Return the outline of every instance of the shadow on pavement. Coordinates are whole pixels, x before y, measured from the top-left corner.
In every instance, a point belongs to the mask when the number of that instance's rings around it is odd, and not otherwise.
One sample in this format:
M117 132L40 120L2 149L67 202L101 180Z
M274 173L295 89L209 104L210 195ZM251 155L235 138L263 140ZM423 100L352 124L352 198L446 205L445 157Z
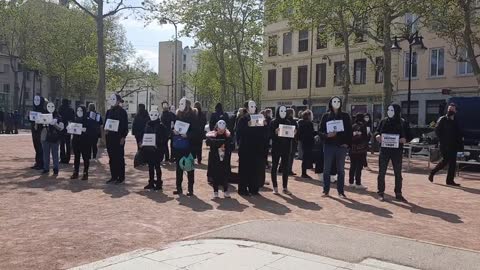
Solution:
M296 206L299 208L307 210L318 211L322 209L322 207L316 203L304 200L292 194L293 195L279 195L277 196L283 199L288 203Z
M179 203L179 205L185 206L192 209L193 211L198 212L203 212L211 210L213 210L213 206L205 202L196 196L189 197L184 195L182 195L176 199Z
M269 212L276 215L284 215L291 212L291 210L286 206L275 201L269 199L260 195L256 195L258 196L244 196L243 198L253 205L254 208L264 211Z
M160 192L143 190L136 192L136 193L158 203L165 203L175 199L172 197L170 197L163 192Z
M371 213L378 216L386 218L392 218L393 212L384 208L377 207L369 204L362 203L358 201L348 198L344 200L337 198L333 197L329 197L332 199L342 204L346 207L351 209L369 213Z
M387 201L390 203L394 205L405 209L410 210L411 213L425 215L439 218L450 223L461 224L459 223L464 223L458 215L434 209L426 208L422 207L410 202L405 203L401 203L393 201Z
M225 211L238 212L242 212L250 206L243 204L242 204L236 199L232 198L228 199L221 198L219 199L211 199L216 203L218 203L217 210Z

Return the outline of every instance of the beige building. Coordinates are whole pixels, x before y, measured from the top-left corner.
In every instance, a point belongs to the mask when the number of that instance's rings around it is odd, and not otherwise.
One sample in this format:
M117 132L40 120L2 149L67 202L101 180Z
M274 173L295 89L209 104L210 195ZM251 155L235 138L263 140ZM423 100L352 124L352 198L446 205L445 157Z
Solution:
M182 83L183 57L182 42L178 40L176 46L175 45L175 41L163 41L159 43L159 57L158 74L163 86L160 87L160 97L162 100L166 100L171 104L176 105L182 96ZM175 74L177 82L175 86ZM176 47L176 55L175 52L175 47ZM175 68L177 72L175 73Z
M342 96L342 66L344 62L344 49L342 44L335 44L335 40L331 39L327 42L317 39L317 30L292 31L285 20L265 26L266 44L264 53L262 107L296 106L298 110L307 109L308 99L311 92L311 107L317 120L326 111L329 99L335 95ZM415 51L413 56L412 77L411 122L421 126L426 125L438 116L440 104L451 96L441 94L443 89L451 90L451 95L458 96L473 95L478 88L470 65L453 59L449 53L450 49L446 42L421 28L420 33L424 38L424 44L429 49ZM383 75L381 69L376 68L383 62L381 50L374 51L368 50L376 46L373 41L362 37L351 45L350 62L351 88L347 110L353 114L359 112L372 114L376 120L382 116ZM394 85L393 100L401 105L406 115L408 80L408 42L401 43L402 50L392 54L392 81ZM413 15L409 14L404 19L407 24Z

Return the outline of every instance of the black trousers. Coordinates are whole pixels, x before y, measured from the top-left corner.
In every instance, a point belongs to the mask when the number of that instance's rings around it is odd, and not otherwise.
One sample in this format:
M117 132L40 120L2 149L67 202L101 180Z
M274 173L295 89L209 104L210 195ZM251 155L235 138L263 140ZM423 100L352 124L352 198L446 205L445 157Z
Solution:
M390 161L391 159L395 177L395 186L394 191L396 195L402 195L402 180L403 182L402 175L402 149L384 148L382 147L380 151L379 162L379 172L377 180L378 190L378 194L383 195L385 191L385 177L389 161Z
M34 147L35 153L35 165L39 167L43 168L43 150L41 140L41 133L37 131L32 131L32 139Z
M107 150L109 158L109 163L110 171L112 179L121 181L125 181L125 169L124 148L125 146L120 144L120 138L112 138L107 137L106 142Z
M454 180L456 168L457 151L442 151L442 159L435 167L431 172L432 173L429 174L434 175L439 171L446 167L448 164L448 169L446 181L447 184L452 183L454 183Z
M92 158L95 159L97 158L98 148L98 139L100 138L96 137L92 139L91 140L91 148Z
M194 158L196 158L198 162L200 162L202 161L203 139L202 141L196 142L194 143L193 148L193 154Z
M190 154L190 152L182 152L177 150L176 153L176 185L177 191L181 193L183 189L182 190L183 176L183 171L180 167L179 163L181 158ZM187 172L188 186L188 192L193 193L194 181L194 170Z
M349 183L352 184L355 182L356 185L361 185L361 176L363 168L365 163L366 157L366 153L361 153L363 154L350 154L350 164L349 179Z
M286 152L282 153L272 153L272 161L271 178L273 186L274 187L278 187L277 178L277 174L280 158L281 160L281 169L280 167L282 174L282 185L284 189L287 189L288 183L289 170L288 169L288 163L290 158L290 154L289 152Z
M264 186L265 180L265 164L263 155L260 153L239 153L239 171L240 181L238 190L240 193L244 192L248 192L254 194L258 194L260 187Z
M74 158L74 172L78 173L79 171L80 161L80 157L84 158L83 159L84 165L84 173L88 173L90 161L91 153L90 145L89 142L85 142L84 144L80 143L75 143L71 146L73 146Z
M163 143L163 145L164 153L162 154L164 158L163 160L165 161L169 161L170 159L170 153L168 145L168 141L170 140L170 138L166 140Z
M60 142L60 162L63 163L69 163L71 156L71 135L69 134L62 134Z
M160 159L156 160L158 161L150 161L148 162L149 172L149 184L154 185L161 188L163 185L162 177L162 173L160 165ZM157 180L155 180L155 172L157 176Z
M305 175L307 172L307 170L312 168L313 164L313 152L311 148L303 148L302 168L302 175Z

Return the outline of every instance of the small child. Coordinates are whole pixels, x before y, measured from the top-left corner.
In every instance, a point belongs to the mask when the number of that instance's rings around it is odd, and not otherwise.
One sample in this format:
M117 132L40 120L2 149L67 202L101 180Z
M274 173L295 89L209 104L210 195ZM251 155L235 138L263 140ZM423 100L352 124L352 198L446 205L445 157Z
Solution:
M209 161L209 165L208 167L212 170L208 173L212 178L213 182L214 194L214 199L219 198L218 189L220 184L223 186L224 194L224 198L230 198L230 195L228 191L228 178L230 173L227 159L228 155L231 150L231 135L230 131L226 127L226 123L223 119L217 122L217 123L213 131L208 132L206 136L207 138L206 142L209 147L210 145Z

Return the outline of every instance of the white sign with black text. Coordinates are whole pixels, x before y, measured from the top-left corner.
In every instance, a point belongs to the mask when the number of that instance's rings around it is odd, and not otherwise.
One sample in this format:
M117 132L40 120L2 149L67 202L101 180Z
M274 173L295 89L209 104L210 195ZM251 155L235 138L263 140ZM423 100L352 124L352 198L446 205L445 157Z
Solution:
M37 114L37 116L36 123L39 124L47 125L52 124L53 119L53 115L51 114Z
M187 132L189 128L190 124L182 121L177 120L176 122L175 120L174 130L178 132L181 135L185 135Z
M147 133L143 135L142 146L156 146L156 135L153 133Z
M279 125L279 129L278 136L281 137L290 138L294 138L295 133L295 129L296 127L292 125L285 125L281 124Z
M382 133L382 142L381 146L385 148L399 148L400 135L398 134L388 134L384 133L383 135Z
M118 132L119 124L119 120L109 119L107 119L105 125L105 130L111 131L114 132Z
M80 123L72 123L72 122L68 124L67 129L67 133L77 135L81 135L81 134L83 130L83 125Z
M344 130L344 125L343 120L330 120L332 121L328 121L326 124L327 133L339 132L343 132Z
M251 121L250 119L249 125L250 127L263 126L264 126L265 117L261 114L252 114L251 116L250 114Z

